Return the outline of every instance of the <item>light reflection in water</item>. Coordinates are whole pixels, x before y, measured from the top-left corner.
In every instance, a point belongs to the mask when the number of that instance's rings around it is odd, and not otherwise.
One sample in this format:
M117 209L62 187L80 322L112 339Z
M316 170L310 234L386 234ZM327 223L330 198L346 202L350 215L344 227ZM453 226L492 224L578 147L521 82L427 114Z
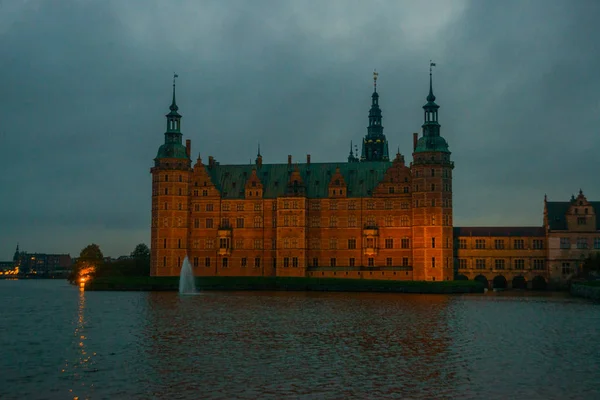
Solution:
M87 372L93 371L93 363L92 358L97 353L90 353L87 348L86 343L87 339L87 321L85 313L86 309L86 300L84 287L80 287L79 291L77 317L72 340L72 346L75 351L76 357L72 360L66 360L65 366L61 373L66 374L71 384L68 392L72 395L74 400L88 399L93 389L93 383L87 383L85 379Z

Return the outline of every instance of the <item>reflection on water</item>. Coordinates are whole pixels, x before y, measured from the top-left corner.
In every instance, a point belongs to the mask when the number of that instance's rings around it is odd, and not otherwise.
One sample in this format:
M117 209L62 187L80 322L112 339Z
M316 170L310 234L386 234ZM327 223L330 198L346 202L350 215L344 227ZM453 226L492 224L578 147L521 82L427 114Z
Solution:
M93 384L86 380L86 374L95 371L93 357L96 353L90 353L85 344L87 339L86 334L86 320L85 315L86 301L84 288L80 286L79 290L77 318L73 335L72 346L75 358L70 360L66 360L65 366L61 372L66 375L66 377L71 386L68 391L73 394L73 399L89 399L91 394L93 394Z
M0 398L17 398L250 399L314 398L349 399L419 398L424 399L484 398L581 399L600 398L596 385L600 377L600 350L597 329L600 324L600 306L571 297L509 293L465 296L440 296L383 294L303 293L259 292L207 293L197 296L179 296L175 293L82 292L68 286L43 284L33 290L10 292L15 282L0 283L0 299L28 312L8 312L8 324L1 325L0 345L9 351L0 360Z

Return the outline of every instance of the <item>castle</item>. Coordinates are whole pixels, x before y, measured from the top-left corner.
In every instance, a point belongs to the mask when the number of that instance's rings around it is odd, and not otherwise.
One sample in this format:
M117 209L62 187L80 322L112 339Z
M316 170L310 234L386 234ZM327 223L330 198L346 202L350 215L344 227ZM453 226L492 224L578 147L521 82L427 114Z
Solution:
M270 276L443 281L455 279L476 279L495 287L541 287L554 278L559 281L567 279L581 262L583 256L566 252L566 241L560 240L561 248L550 255L551 237L571 228L570 215L581 210L574 229L580 247L584 241L578 234L581 227L586 227L585 240L591 244L584 249L600 249L600 220L594 216L600 211L600 203L588 203L583 193L566 204L544 200L544 225L537 227L499 227L454 228L452 213L452 179L454 166L448 144L441 134L433 83L430 65L429 90L423 110L422 135L413 134L413 161L408 165L400 152L390 159L388 142L384 134L375 73L366 135L362 142L361 157L353 153L351 145L347 162L313 163L309 154L304 163L293 163L290 155L286 164L265 164L259 149L254 165L222 165L211 156L205 165L199 156L192 167L191 140L182 143L181 120L175 96L175 79L164 144L160 146L152 169L151 276L178 276L185 256L189 258L196 276Z

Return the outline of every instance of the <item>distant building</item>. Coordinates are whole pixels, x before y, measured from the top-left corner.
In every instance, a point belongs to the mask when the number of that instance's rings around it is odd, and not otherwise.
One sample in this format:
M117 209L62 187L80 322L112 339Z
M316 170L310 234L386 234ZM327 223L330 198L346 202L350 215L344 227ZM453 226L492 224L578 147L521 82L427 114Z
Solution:
M23 274L27 275L31 274L46 277L60 276L68 274L71 270L72 266L72 260L69 254L26 253L28 252L19 251L19 247L18 244L13 259L13 265L19 268L19 274Z

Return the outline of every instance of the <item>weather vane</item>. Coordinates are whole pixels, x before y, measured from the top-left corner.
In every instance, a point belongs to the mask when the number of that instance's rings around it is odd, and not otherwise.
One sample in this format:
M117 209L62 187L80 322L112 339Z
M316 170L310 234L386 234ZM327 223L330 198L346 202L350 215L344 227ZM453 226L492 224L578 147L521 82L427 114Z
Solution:
M173 86L175 86L175 81L177 77L178 79L178 74L174 73L173 76Z
M430 75L432 72L432 67L436 66L436 63L433 63L431 59L430 61Z

